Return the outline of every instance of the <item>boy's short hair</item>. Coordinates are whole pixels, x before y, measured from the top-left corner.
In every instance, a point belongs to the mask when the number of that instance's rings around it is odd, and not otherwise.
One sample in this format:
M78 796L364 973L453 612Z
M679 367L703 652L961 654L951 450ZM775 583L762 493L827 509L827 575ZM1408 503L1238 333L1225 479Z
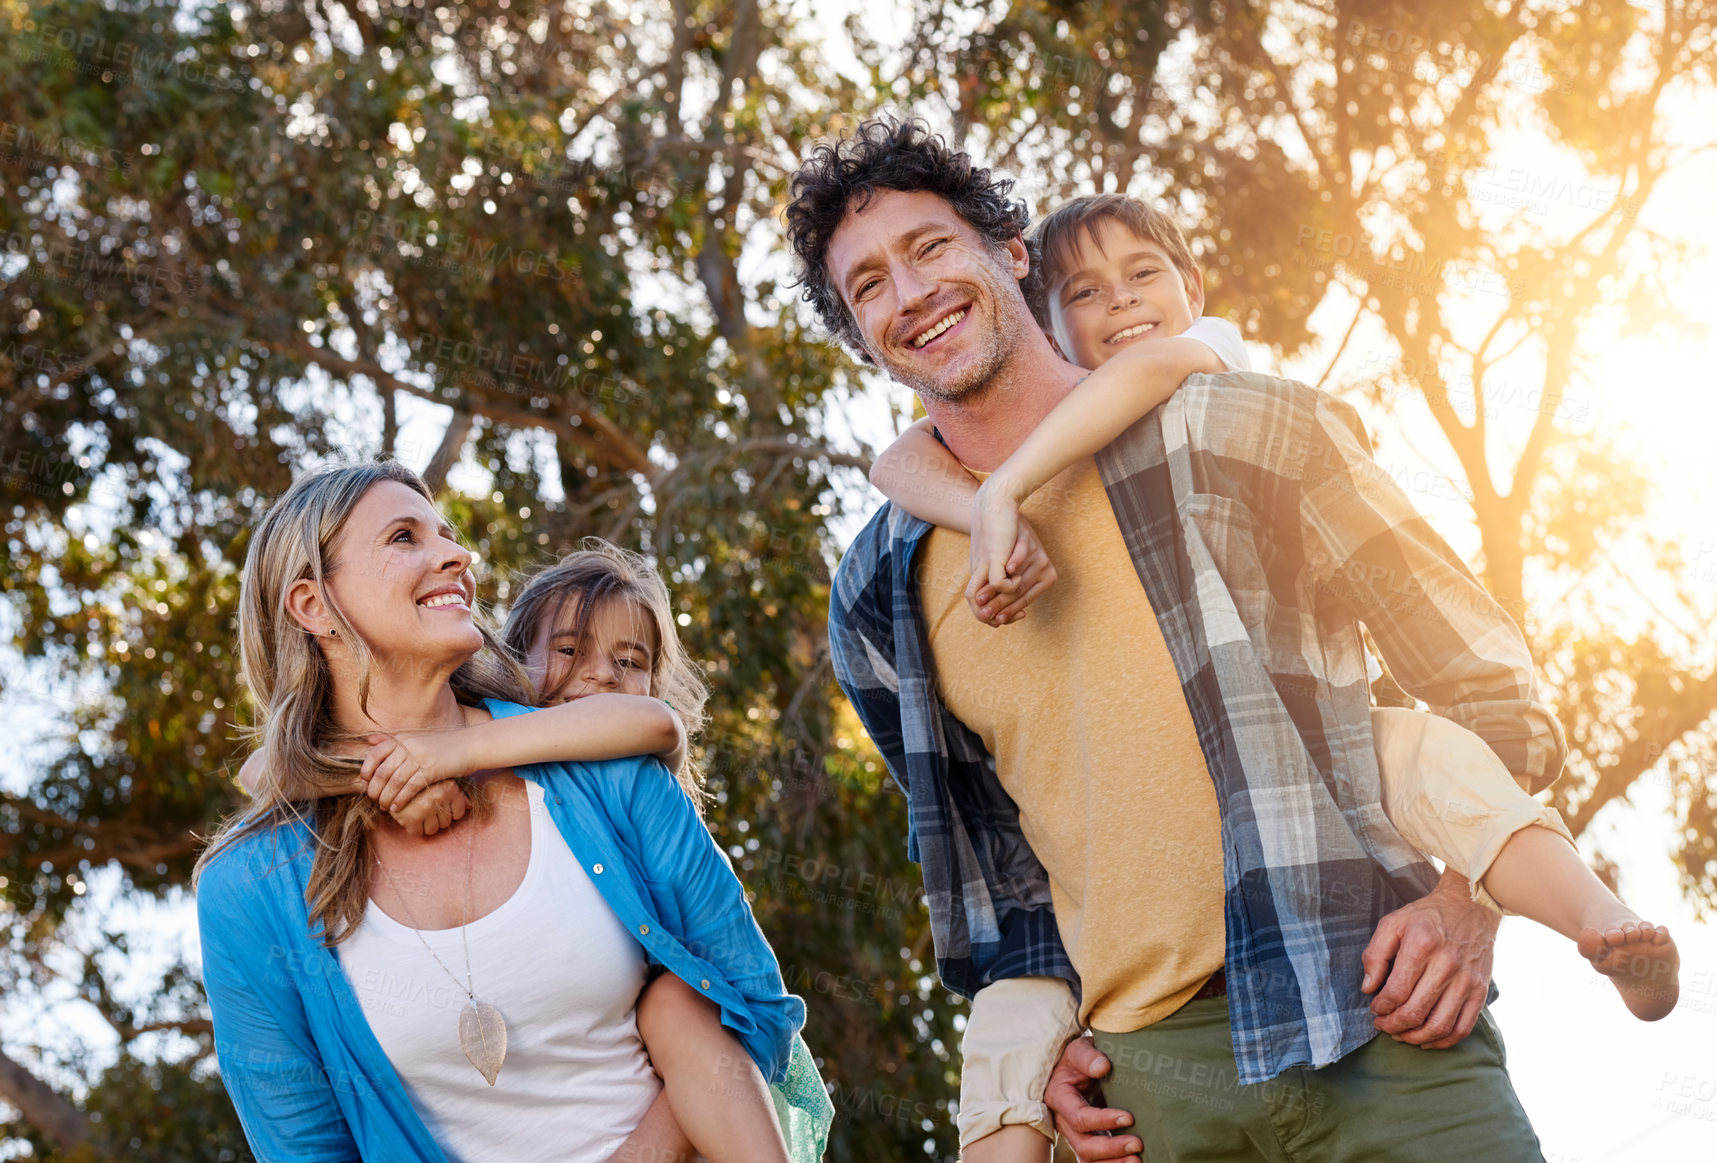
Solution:
M862 121L849 136L817 145L790 179L790 200L785 212L787 239L797 261L798 282L822 324L867 363L862 335L827 271L827 248L850 203L863 207L879 190L924 191L943 197L958 215L992 245L999 248L1026 231L1030 215L1024 203L1010 197L1013 182L976 165L969 154L952 148L920 119L902 120L887 115ZM1028 302L1034 297L1036 262L1020 284Z
M1034 262L1042 267L1043 277L1035 284L1036 295L1028 294L1028 302L1040 326L1049 329L1049 287L1058 277L1053 273L1064 268L1082 237L1097 245L1099 226L1107 220L1116 222L1136 236L1159 246L1190 287L1197 282L1199 270L1180 226L1170 214L1140 199L1115 192L1077 197L1065 203L1044 218L1031 238Z

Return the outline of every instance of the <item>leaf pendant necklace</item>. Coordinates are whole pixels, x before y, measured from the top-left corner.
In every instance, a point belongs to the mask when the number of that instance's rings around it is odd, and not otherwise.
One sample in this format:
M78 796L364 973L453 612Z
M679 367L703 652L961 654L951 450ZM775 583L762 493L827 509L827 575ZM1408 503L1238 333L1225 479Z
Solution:
M466 980L463 986L426 940L403 894L378 854L376 861L399 901L424 948L461 991L465 993L470 1004L460 1012L458 1030L460 1046L466 1057L485 1079L489 1086L493 1087L504 1062L508 1045L507 1026L503 1015L496 1006L476 999L472 983L467 928L472 906L473 835L468 829L468 856L466 901L460 929L466 964Z

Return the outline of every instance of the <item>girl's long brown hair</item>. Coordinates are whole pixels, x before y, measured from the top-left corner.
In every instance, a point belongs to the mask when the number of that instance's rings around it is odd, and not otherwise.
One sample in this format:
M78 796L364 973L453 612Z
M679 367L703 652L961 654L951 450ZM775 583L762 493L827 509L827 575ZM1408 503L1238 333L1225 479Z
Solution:
M303 475L270 508L253 531L241 580L238 622L242 673L254 707L253 737L259 740L263 765L252 804L225 823L199 859L193 880L213 858L246 835L305 819L305 809L286 793L288 788L312 787L343 788L351 782L355 766L329 748L346 737L334 720L332 672L322 650L286 608L287 592L299 579L317 584L339 633L358 659L360 705L367 705L372 655L322 584L336 566L332 553L345 522L368 489L385 480L403 484L433 502L433 495L415 472L393 460L326 467ZM372 829L381 815L374 802L364 795L328 794L314 801L311 831L316 847L307 894L311 921L330 947L356 930L367 908ZM528 704L535 700L527 674L494 634L481 610L472 611L485 646L452 675L449 682L461 704L489 698ZM475 806L482 807L481 784L465 781L463 787Z
M582 638L594 613L612 600L624 600L653 624L657 641L650 678L650 694L667 702L682 722L689 745L707 723L708 690L696 664L688 657L677 635L669 593L653 564L647 558L594 537L583 540L581 547L531 576L511 605L502 633L505 645L516 658L526 658L542 627L573 613L575 637ZM691 759L688 747L688 760L676 776L695 804L702 805L703 789L701 767Z

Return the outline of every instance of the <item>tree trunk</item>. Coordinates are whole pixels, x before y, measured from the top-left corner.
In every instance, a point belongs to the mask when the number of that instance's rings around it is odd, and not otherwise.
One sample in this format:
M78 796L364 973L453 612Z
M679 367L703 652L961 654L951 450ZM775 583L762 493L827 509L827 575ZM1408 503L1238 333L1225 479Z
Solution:
M423 474L423 478L432 493L438 494L445 485L447 475L460 458L473 426L473 418L470 413L455 409L451 420L436 451L432 456Z
M91 1128L86 1116L71 1103L3 1052L0 1052L0 1096L17 1108L23 1119L49 1139L60 1153L71 1154L90 1141Z

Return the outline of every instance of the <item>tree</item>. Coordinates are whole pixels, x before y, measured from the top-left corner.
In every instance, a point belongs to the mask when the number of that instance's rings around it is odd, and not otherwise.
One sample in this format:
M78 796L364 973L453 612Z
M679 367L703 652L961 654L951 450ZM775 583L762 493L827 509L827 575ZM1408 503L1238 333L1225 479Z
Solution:
M1626 329L1675 328L1682 316L1657 288L1686 248L1641 228L1638 216L1666 175L1695 151L1671 145L1666 108L1675 96L1710 86L1715 14L1705 4L1608 1L1569 7L1527 1L1430 7L1395 2L1162 4L1014 3L977 22L961 4L921 2L907 70L891 91L934 111L985 159L1027 177L1045 205L1098 188L1158 195L1183 211L1204 262L1210 307L1285 356L1314 348L1313 312L1345 321L1321 383L1390 413L1423 399L1455 460L1478 534L1480 579L1526 631L1572 748L1553 800L1577 833L1650 772L1673 787L1684 841L1676 855L1691 902L1703 909L1717 888L1712 825L1717 815L1717 657L1698 631L1714 613L1687 584L1685 552L1647 536L1638 523L1653 479L1595 433L1580 431L1594 386L1588 370L1601 340ZM1608 629L1615 589L1671 588L1677 598L1642 628ZM1496 160L1522 126L1542 131L1562 152L1565 168L1511 166ZM1488 203L1520 210L1499 220L1483 213ZM1349 347L1357 334L1373 337L1364 356Z
M0 890L17 923L19 973L46 974L93 873L117 867L127 894L163 894L185 884L202 836L239 803L230 777L247 708L235 673L231 623L248 526L297 469L327 454L414 456L483 560L486 597L504 607L513 577L594 533L654 554L674 589L685 635L714 688L716 720L705 745L715 835L733 855L793 987L812 1001L807 1033L843 1110L831 1159L893 1158L952 1147L947 1108L955 1009L934 983L916 872L905 859L905 816L831 680L825 630L833 474L865 468L867 450L824 441L824 405L853 388L851 364L807 331L778 269L748 270L800 151L859 101L779 9L750 0L638 10L633 5L268 3L237 7L70 1L6 6L0 114L6 124L0 438L10 457L3 585L16 644L43 680L88 693L64 707L65 733L25 790L0 797ZM120 1143L81 1106L11 1059L0 1089L46 1141ZM205 1054L207 1019L194 1003L174 1018ZM443 431L432 450L400 443L416 417Z
M974 8L923 0L899 52L846 29L869 82L844 80L786 7L747 0L668 4L275 0L243 6L0 0L0 439L6 506L0 607L27 666L14 681L62 700L64 723L25 788L0 795L0 898L8 911L10 979L66 982L103 1015L128 1053L106 1073L83 1071L84 1097L11 1045L0 1085L40 1152L122 1148L140 1158L186 1158L199 1146L131 1144L91 1115L193 1086L214 1106L205 1010L177 970L146 998L121 997L98 937L78 936L90 885L117 874L130 897L170 897L186 882L198 839L239 802L230 779L246 711L233 666L231 620L248 525L301 467L323 456L395 453L420 463L483 560L485 598L504 608L515 575L596 533L654 554L670 580L691 654L705 662L718 715L705 747L714 834L733 855L792 987L811 1003L807 1036L836 1095L835 1160L949 1157L959 1006L936 986L917 870L904 859L905 808L831 679L824 622L834 522L847 515L869 455L832 418L863 385L850 361L812 331L781 260L776 210L808 144L885 105L924 113L1047 203L1090 187L1160 191L1177 201L1206 259L1211 306L1287 356L1312 345L1314 310L1341 311L1345 330L1324 379L1382 414L1425 398L1471 490L1485 583L1524 622L1575 747L1559 802L1578 828L1649 770L1674 781L1687 841L1679 856L1689 887L1709 892L1717 872L1709 713L1717 703L1708 644L1674 638L1674 610L1631 637L1603 630L1596 599L1634 527L1650 473L1621 466L1569 424L1595 318L1673 319L1636 275L1653 247L1636 214L1676 158L1662 142L1665 94L1709 82L1710 14L1683 3L1489 6L1029 3ZM1530 219L1489 226L1473 214L1490 152L1523 119L1536 118L1584 167L1591 222L1561 235ZM1500 351L1517 344L1544 365L1525 412L1492 389ZM1532 421L1514 448L1498 408ZM1357 367L1352 340L1379 337Z

